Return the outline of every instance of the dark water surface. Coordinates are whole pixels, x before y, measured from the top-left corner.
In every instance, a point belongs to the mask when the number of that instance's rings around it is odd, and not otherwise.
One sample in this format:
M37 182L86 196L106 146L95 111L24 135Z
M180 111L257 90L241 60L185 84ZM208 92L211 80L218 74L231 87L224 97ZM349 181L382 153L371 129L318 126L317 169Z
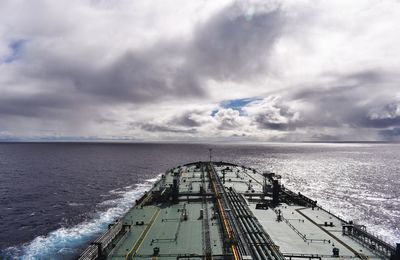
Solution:
M282 175L284 184L293 190L302 192L313 198L318 200L320 204L346 219L367 225L370 230L390 242L400 241L400 144L290 144L234 145L173 144L112 144L80 143L0 143L0 255L12 256L17 259L74 259L86 244L107 228L108 223L121 216L131 207L136 198L149 188L156 177L167 169L185 163L208 159L208 148L213 148L214 159L246 165L261 170L270 170Z

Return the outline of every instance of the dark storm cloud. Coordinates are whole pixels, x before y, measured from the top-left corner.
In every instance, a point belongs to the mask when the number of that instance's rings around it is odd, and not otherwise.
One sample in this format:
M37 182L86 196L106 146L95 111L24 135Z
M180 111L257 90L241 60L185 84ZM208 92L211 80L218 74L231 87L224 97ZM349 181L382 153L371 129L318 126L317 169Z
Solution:
M384 128L396 126L400 126L400 100L397 100L392 102L388 104L384 104L380 107L375 106L371 109L370 109L369 113L364 119L363 123L367 126L377 128Z
M374 129L384 137L393 132L380 131L379 129L396 127L400 126L400 99L394 95L391 89L395 90L400 78L395 75L377 70L373 71L368 70L360 72L337 76L335 82L327 84L323 86L311 86L307 88L303 87L298 90L287 91L286 95L283 96L281 101L271 106L274 110L269 109L261 110L255 119L260 128L288 131L293 131L299 128L311 127L318 128L330 127L335 128L349 127L355 129L369 128ZM284 124L271 124L278 115L286 119ZM289 107L294 102L299 102L307 107ZM377 86L386 84L381 92L376 92ZM291 120L295 112L299 112L299 116L297 120ZM387 86L388 82L394 86Z
M284 25L284 14L278 9L271 11L252 14L251 16L247 15L236 4L227 8L208 21L198 32L195 37L192 48L190 50L192 54L189 60L189 65L194 68L200 73L218 80L231 80L242 81L261 73L265 74L267 71L267 65L268 59L264 56L268 55L277 40Z
M173 133L177 133L192 134L197 133L197 130L194 128L185 129L167 125L163 124L146 123L141 125L140 124L140 128L146 131L151 132L158 132Z
M191 111L189 111L173 118L170 122L172 124L187 127L197 127L201 126L201 122L197 121L198 120L193 119L193 115L201 113L202 112Z
M396 126L400 126L400 116L398 116L394 118L373 119L366 117L362 123L363 123L363 126L367 127L380 128L384 128Z
M0 28L0 130L12 131L17 128L37 127L62 130L79 125L84 130L95 132L99 128L111 135L120 135L133 120L137 126L128 129L138 138L147 131L153 136L190 136L195 133L205 137L252 136L261 140L290 138L295 139L301 135L322 140L340 140L339 132L352 136L348 130L369 132L372 137L392 138L397 135L400 124L400 101L398 63L395 59L398 43L397 37L380 37L396 30L398 14L384 15L379 9L367 10L371 16L351 16L351 21L337 15L339 8L321 2L310 8L309 4L281 3L282 8L269 1L236 1L228 5L212 3L204 8L190 4L176 12L175 6L168 4L156 8L147 2L129 1L125 3L102 1L101 6L86 3L62 1L54 4L44 1L41 6L39 19L31 13L17 12L21 5L6 5L0 19L4 26ZM360 5L356 8L348 6L349 13L358 14ZM65 16L60 15L59 10L66 12ZM370 26L373 22L383 26Z
M184 69L165 62L155 61L151 55L142 57L136 57L131 54L126 54L114 64L92 74L94 77L88 77L89 73L85 74L80 77L81 81L77 82L77 88L82 91L91 95L101 96L105 99L114 99L123 102L142 103L162 99L168 97L173 97L204 96L204 93L196 77L186 74ZM168 55L162 59L168 60ZM93 75L99 75L98 77Z
M27 95L0 97L0 114L2 117L9 116L39 117L51 117L57 115L61 112L69 108L74 103L79 101L71 97L65 97L61 96L56 93L47 93L45 94Z
M236 104L236 100L221 102L222 107L209 116L217 121L217 130L242 131L242 127L247 124L254 125L261 131L275 130L287 135L277 137L282 140L286 138L304 138L304 133L313 140L341 140L341 138L356 138L350 131L359 129L365 133L366 128L371 135L377 135L384 139L388 137L392 128L400 126L400 101L398 96L394 95L390 90L396 91L397 79L396 75L379 70L366 70L353 73L334 75L335 80L319 85L302 86L298 88L293 87L282 93L280 97L269 96L263 99L256 99L240 104L241 113L233 106L225 108L224 104ZM199 122L189 120L193 117L193 112L188 112L172 122L175 124L190 127L199 127ZM384 91L377 93L375 87L385 85ZM325 129L336 129L338 131L326 132ZM299 136L298 132L303 132L303 136Z
M398 137L400 137L400 127L396 127L389 129L380 131L379 133L387 139L385 140L398 140Z
M168 61L174 59L176 54L169 51L169 47L158 45L156 50L151 50L141 53L126 52L110 64L87 64L79 60L66 60L61 57L55 57L43 58L42 67L37 71L33 73L35 78L43 81L54 80L58 80L62 82L70 82L69 89L72 94L92 97L95 100L112 103L144 103L162 99L167 97L204 96L203 92L196 77L185 74L185 69L178 66Z
M339 127L345 124L357 124L366 112L364 107L357 107L356 103L364 97L359 96L359 86L336 86L327 88L314 90L313 88L298 92L294 94L293 99L302 101L313 108L306 113L302 113L301 120L298 121L299 126Z
M194 116L200 116L205 114L201 111L191 110L190 111L186 111L178 115L173 115L170 119L166 119L164 122L154 123L155 122L147 123L139 123L139 127L143 130L150 132L172 133L189 134L194 134L198 132L197 128L202 126L202 123L198 119L194 119ZM136 126L136 124L131 124L132 128Z
M349 74L349 75L342 76L341 80L345 81L346 80L356 80L358 85L363 84L372 84L386 82L391 75L390 73L385 72L378 69L374 70L367 70Z
M61 53L54 50L36 46L34 41L27 43L26 50L29 54L25 58L28 65L22 64L18 69L18 73L26 77L26 85L32 84L42 86L37 95L22 94L3 101L0 107L1 114L41 117L56 115L59 107L69 108L71 113L75 112L75 116L79 116L79 110L87 110L100 109L105 105L134 103L139 104L174 98L198 97L202 98L208 96L203 87L208 79L225 80L237 80L241 81L265 72L267 64L264 55L268 54L279 34L283 19L280 10L255 13L251 16L247 15L236 3L213 15L208 21L197 27L193 39L184 41L180 39L165 39L151 46L141 50L131 51L127 50L112 62L102 62L102 53L97 61L91 57L86 59L73 51L75 46L71 46L71 54ZM188 118L181 118L181 123L196 126L196 122Z
M376 69L367 69L350 73L338 73L330 72L324 73L324 76L328 76L334 78L339 82L337 83L343 85L343 82L348 82L348 84L362 85L365 84L369 85L372 84L386 82L396 76L395 74L384 71L378 68L374 68Z

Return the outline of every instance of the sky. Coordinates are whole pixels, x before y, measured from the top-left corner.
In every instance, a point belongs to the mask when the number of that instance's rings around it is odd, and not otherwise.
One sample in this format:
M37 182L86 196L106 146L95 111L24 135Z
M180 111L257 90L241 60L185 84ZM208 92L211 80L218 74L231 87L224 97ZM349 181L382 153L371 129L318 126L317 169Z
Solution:
M0 140L89 140L219 142L320 141L400 141L400 0L344 0L326 1L284 0L246 0L238 1L192 0L1 0L0 5Z

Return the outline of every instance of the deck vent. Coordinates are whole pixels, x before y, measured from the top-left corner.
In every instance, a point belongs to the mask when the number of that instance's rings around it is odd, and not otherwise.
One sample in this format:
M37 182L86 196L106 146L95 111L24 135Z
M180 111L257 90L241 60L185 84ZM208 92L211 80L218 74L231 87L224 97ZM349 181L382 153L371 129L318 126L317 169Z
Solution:
M158 247L154 247L153 250L153 256L158 256L160 251L160 248Z
M339 248L334 247L332 250L333 254L333 257L339 257Z

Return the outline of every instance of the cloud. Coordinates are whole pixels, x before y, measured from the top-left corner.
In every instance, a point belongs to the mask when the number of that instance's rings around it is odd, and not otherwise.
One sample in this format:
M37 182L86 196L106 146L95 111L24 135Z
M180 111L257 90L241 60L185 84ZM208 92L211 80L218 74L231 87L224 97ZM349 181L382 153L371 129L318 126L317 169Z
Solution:
M39 0L34 3L3 1L0 5L0 136L29 137L76 136L124 138L160 140L167 139L227 140L234 138L253 140L397 140L400 123L399 63L397 59L400 43L397 33L400 14L397 1L342 1L311 3L304 1L198 1L110 1L60 1Z
M83 37L81 44L77 44L76 34L81 35L86 32L69 27L71 20L54 19L54 34L48 34L49 27L39 20L37 26L32 28L38 32L26 46L26 54L20 65L13 67L17 73L25 76L27 80L18 84L40 85L39 93L28 96L32 103L40 103L42 99L50 99L52 94L64 104L71 101L70 95L84 101L82 107L89 103L97 105L104 103L145 103L174 98L201 97L207 96L202 87L211 78L221 78L221 76L237 75L237 79L242 77L246 73L255 72L252 68L260 51L268 51L267 45L271 45L278 29L273 26L278 16L277 11L255 14L248 20L238 4L231 4L218 12L204 23L195 27L196 35L184 41L176 36L162 38L158 37L152 44L135 49L124 48L114 51L113 39L106 40L108 47ZM97 19L102 14L104 6L108 1L100 2L92 5L80 6L75 2L66 10L72 14L82 12ZM16 109L2 111L2 113L13 112L18 109L23 110L26 97L21 93L12 97ZM54 5L43 0L42 5L53 15ZM6 78L10 86L17 84L15 78ZM62 88L63 95L58 95L59 91L53 91L54 88ZM26 111L15 111L18 115L31 113ZM67 33L66 41L57 34ZM20 48L12 48L14 57ZM71 102L69 107L74 108L77 103ZM19 41L10 45L20 46ZM45 39L37 38L44 34ZM97 32L98 28L88 30ZM116 6L112 6L111 10L115 11ZM88 10L78 10L83 7ZM106 32L113 29L108 27ZM96 19L93 24L98 25ZM28 26L25 22L23 26Z
M176 127L164 125L160 125L149 123L145 123L140 126L143 130L151 132L159 132L178 133L184 133L193 134L197 132L196 129L193 128L189 129L184 129Z
M393 102L384 106L369 112L369 118L372 120L380 120L391 119L395 119L400 117L400 101L398 102Z
M400 100L396 100L382 106L373 108L369 111L367 116L366 123L369 126L377 128L394 127L400 126Z
M197 110L193 111L188 111L180 115L175 116L171 119L169 123L172 124L188 127L199 127L203 124L205 123L204 118L204 111L200 111Z
M262 100L253 102L244 108L245 111L252 120L257 124L259 128L263 129L280 130L284 131L288 130L292 130L296 127L296 123L300 118L299 112L291 108L289 104L284 104L280 97L270 96Z
M108 64L87 66L76 61L55 60L54 62L44 64L43 69L38 74L36 78L40 77L44 80L51 78L55 78L61 80L67 80L71 82L70 91L77 95L89 96L102 101L128 103L140 103L156 101L164 98L173 97L203 96L204 95L199 84L195 78L187 75L181 65L174 63L175 56L170 51L167 47L161 45L157 47L157 52L151 50L148 52L138 54L129 52L124 53L114 61Z
M392 128L385 130L380 131L380 135L384 136L385 138L385 140L392 141L398 141L400 136L400 127L394 127L396 128Z
M218 129L223 130L236 129L245 124L244 119L244 117L241 117L239 111L229 108L227 109L220 109L214 116L214 117L218 124Z
M269 10L261 10L257 12L252 12L250 7L244 7L237 4L229 6L213 17L199 28L191 46L190 51L189 66L193 68L198 72L215 80L224 81L243 81L268 71L268 56L280 34L284 24L284 13L276 6Z

